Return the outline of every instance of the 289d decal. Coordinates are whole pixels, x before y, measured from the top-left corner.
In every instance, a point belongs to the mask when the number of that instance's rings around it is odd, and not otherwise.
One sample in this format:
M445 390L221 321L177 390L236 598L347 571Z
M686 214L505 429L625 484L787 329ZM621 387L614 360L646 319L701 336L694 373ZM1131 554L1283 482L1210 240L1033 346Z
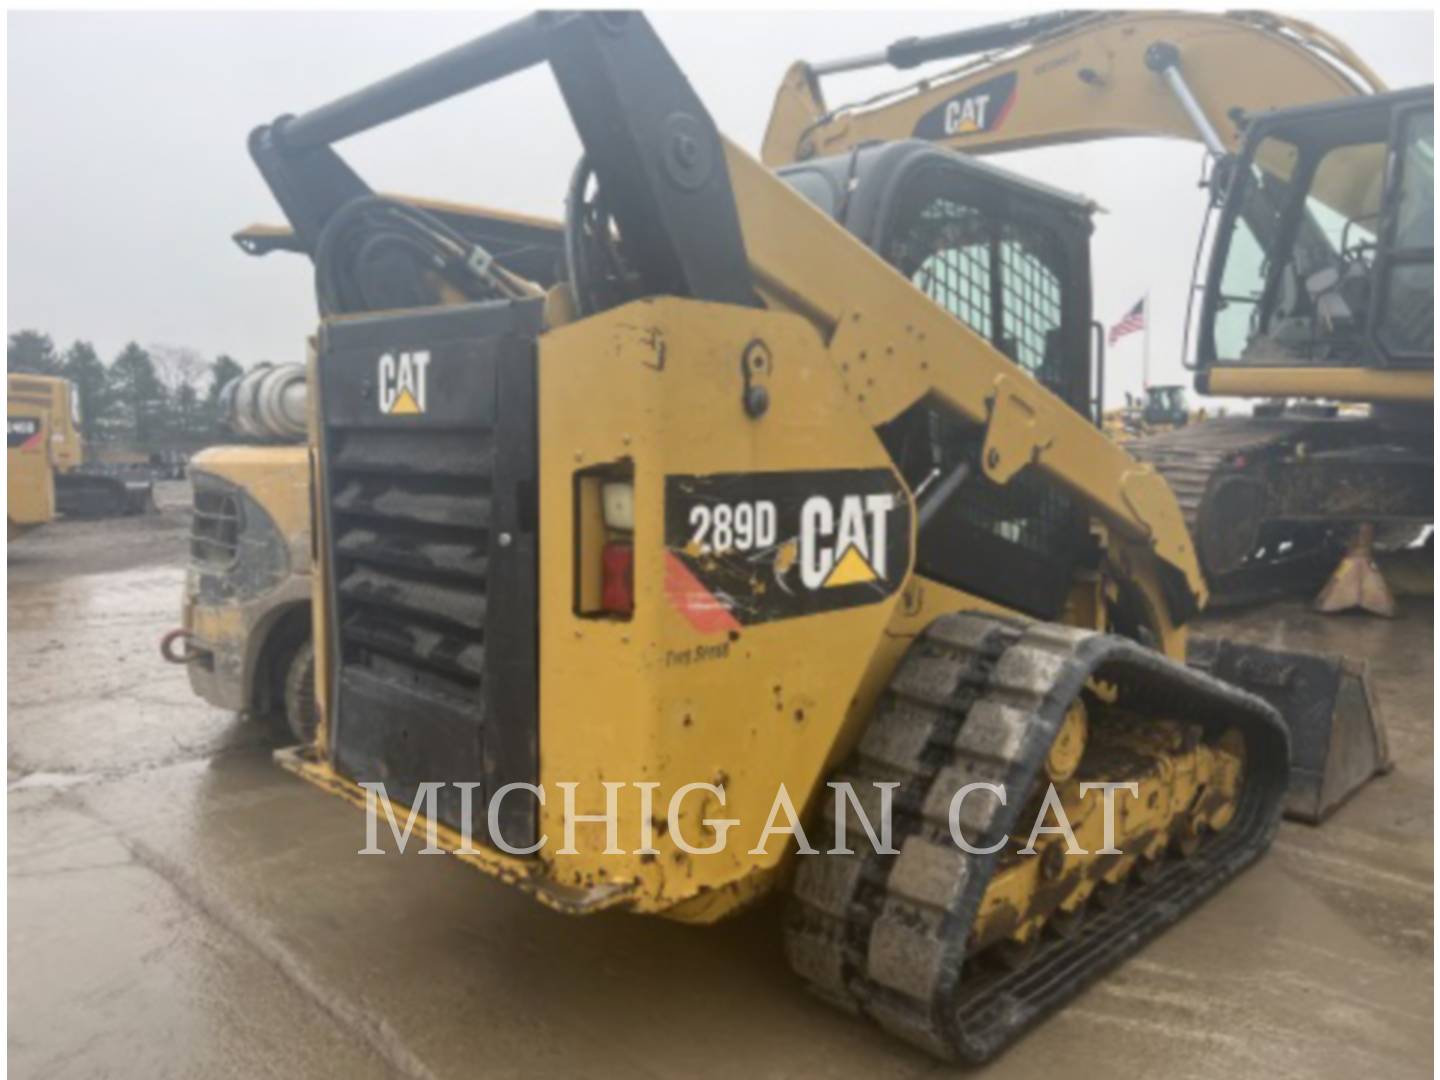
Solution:
M671 603L698 629L705 632L877 602L893 594L910 570L910 504L896 476L887 469L669 476L666 482L666 592Z

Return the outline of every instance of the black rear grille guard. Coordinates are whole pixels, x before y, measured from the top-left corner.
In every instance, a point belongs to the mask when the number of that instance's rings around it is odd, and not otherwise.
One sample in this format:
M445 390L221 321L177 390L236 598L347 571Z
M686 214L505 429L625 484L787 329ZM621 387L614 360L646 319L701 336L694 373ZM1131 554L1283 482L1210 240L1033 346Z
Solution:
M243 527L242 507L239 492L228 485L198 475L192 479L193 493L190 544L192 561L210 568L230 566L238 555L240 537Z
M422 783L441 782L437 815L443 823L487 843L486 802L503 784L538 780L537 742L535 340L539 325L539 304L496 302L345 320L323 327L319 368L329 592L327 604L332 645L330 759L336 770L357 781L383 781L392 800L408 804ZM382 352L428 351L429 409L422 415L389 418L380 414L373 385ZM535 801L521 793L503 802L498 831L511 847L529 847L537 831ZM456 783L477 783L467 822Z

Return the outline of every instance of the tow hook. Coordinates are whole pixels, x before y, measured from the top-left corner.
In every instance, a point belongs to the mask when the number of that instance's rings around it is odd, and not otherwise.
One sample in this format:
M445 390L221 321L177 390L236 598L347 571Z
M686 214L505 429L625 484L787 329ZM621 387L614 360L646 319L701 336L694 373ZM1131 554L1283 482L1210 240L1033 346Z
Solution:
M177 628L168 632L161 638L159 647L162 657L168 662L178 664L188 664L199 657L199 653L190 648L190 632L184 628ZM175 645L177 641L183 643L183 651L177 655L175 651Z

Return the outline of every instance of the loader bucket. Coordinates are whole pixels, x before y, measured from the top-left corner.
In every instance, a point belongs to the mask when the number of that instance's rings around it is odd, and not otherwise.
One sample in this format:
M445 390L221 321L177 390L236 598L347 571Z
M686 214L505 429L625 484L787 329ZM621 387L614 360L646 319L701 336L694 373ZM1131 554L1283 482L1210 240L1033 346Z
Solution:
M1261 697L1277 709L1289 729L1291 745L1291 771L1284 815L1295 820L1317 825L1368 780L1392 768L1385 731L1369 689L1366 663L1334 655L1278 651L1226 639L1191 635L1187 655L1189 665Z

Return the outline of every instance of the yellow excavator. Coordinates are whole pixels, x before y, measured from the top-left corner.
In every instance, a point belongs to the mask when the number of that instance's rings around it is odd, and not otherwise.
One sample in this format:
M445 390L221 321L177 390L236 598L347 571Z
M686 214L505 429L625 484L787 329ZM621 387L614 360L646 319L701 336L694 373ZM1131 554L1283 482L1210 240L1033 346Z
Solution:
M87 518L142 514L154 508L153 483L149 480L130 480L107 474L86 463L86 446L82 435L78 393L70 381L61 377L19 372L7 373L7 400L9 467L12 489L9 496L9 536L50 521L56 515Z
M790 68L776 97L762 156L772 167L848 151L875 142L921 137L972 154L1139 135L1174 137L1202 142L1214 159L1208 185L1219 216L1198 322L1195 387L1210 396L1268 400L1256 413L1187 426L1129 443L1129 452L1154 464L1175 489L1215 602L1249 600L1321 582L1356 526L1424 527L1433 520L1433 105L1430 87L1395 93L1346 45L1306 22L1260 12L1203 13L1114 11L1047 14L931 38L904 39L875 54ZM854 105L829 106L820 87L822 77L882 65L901 69L952 58L956 67ZM1342 415L1335 403L1366 403L1367 416ZM1338 580L1366 560L1364 552L1342 567Z
M814 158L776 174L725 139L648 22L634 13L543 13L524 18L330 103L256 128L249 151L314 267L320 318L309 378L315 509L316 743L278 756L297 775L398 825L397 811L439 848L567 913L620 909L707 924L777 891L789 894L784 946L792 967L819 994L940 1057L983 1061L1210 895L1265 850L1287 801L1322 797L1289 761L1306 721L1186 662L1186 622L1206 601L1205 582L1170 486L1103 435L1093 415L1088 203L918 139ZM536 65L549 66L584 149L568 188L560 276L548 289L508 267L451 220L374 192L334 149L340 141ZM994 243L988 325L961 284L979 236ZM1131 792L1109 816L1095 786ZM1378 734L1365 709L1350 736Z

